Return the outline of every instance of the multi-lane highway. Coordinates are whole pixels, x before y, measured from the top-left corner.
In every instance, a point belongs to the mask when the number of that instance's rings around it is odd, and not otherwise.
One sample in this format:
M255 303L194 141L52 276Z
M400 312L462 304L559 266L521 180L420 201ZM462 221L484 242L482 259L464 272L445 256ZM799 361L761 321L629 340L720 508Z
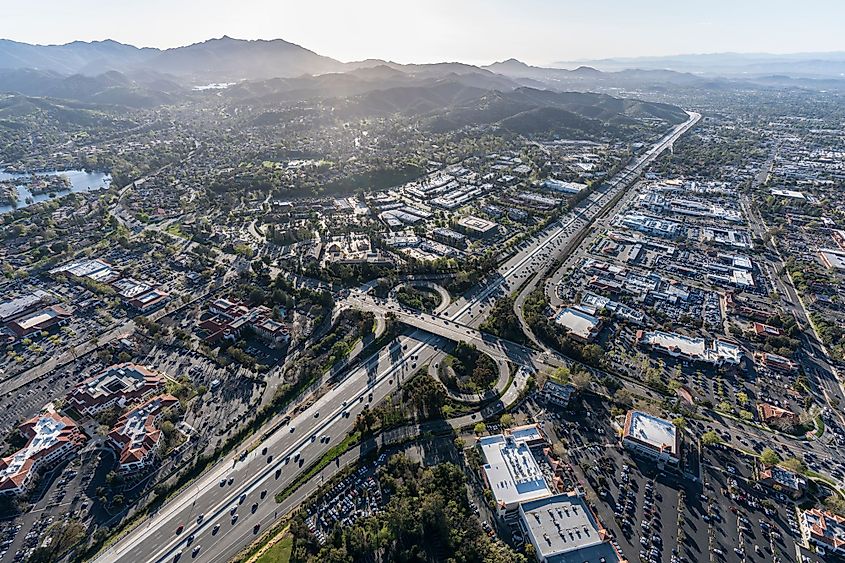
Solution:
M224 459L96 559L102 562L173 561L178 559L208 562L226 562L280 516L274 496L349 432L357 415L365 405L380 401L406 377L435 356L439 337L422 330L417 330L410 335L398 338L376 354L364 359L337 384L312 405L294 416L288 424L271 433L241 461L237 452ZM518 285L541 268L553 262L607 202L598 197L551 225L519 248L516 254L505 261L489 279L453 303L439 315L428 319L427 330L458 336L452 330L464 330L465 339L480 339L485 349L504 351L496 355L528 363L540 361L535 351L496 339L492 340L473 331L485 318L497 295ZM690 119L674 129L644 154L628 165L608 186L627 186L631 178L699 120L700 114L690 113ZM264 427L270 429L280 422L281 415Z

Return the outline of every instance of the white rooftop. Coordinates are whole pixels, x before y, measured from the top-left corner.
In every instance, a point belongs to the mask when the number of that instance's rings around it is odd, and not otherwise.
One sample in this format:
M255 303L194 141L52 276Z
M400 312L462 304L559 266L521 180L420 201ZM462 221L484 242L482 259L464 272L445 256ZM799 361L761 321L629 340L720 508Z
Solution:
M508 508L513 508L519 503L546 497L552 495L549 487L525 440L499 434L480 438L479 442L485 463L483 469L496 501Z
M559 312L555 319L556 323L566 327L570 333L583 339L589 339L599 323L599 319L576 308L567 307Z
M34 426L33 430L35 434L33 438L28 442L26 446L14 454L9 464L4 470L0 471L0 481L17 474L25 464L27 460L32 458L42 451L50 448L56 443L60 434L66 425L64 421L56 419L48 414L43 414L37 421Z
M676 447L676 438L677 430L675 426L669 421L655 417L640 411L634 411L630 413L630 424L626 430L626 435L659 449L670 452L676 456L678 453Z

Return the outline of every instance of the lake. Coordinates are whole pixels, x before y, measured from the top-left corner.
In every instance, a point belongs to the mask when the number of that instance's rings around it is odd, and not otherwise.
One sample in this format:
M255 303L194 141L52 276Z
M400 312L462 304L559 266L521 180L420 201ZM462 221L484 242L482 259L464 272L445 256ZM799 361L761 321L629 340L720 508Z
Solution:
M72 193L94 191L108 188L112 178L108 173L96 172L88 172L81 170L64 171L40 173L35 176L61 175L67 177L71 185L70 189L58 191L53 193L32 194L29 189L21 185L17 186L18 198L16 206L0 205L0 214L8 212L51 199L59 198ZM18 178L27 178L32 175L14 174L0 170L0 182L14 180Z

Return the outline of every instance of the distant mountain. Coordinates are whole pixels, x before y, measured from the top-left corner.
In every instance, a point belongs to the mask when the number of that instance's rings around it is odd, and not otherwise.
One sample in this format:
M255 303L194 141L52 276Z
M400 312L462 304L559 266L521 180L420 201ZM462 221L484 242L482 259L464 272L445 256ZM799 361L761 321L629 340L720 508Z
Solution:
M765 53L726 53L694 54L652 57L630 57L553 63L555 67L569 68L581 65L589 65L604 71L616 71L634 68L648 70L670 70L705 75L731 77L753 77L775 74L783 74L792 77L831 78L842 78L845 74L845 52L771 54Z
M472 88L482 91L498 90L511 91L521 86L521 82L475 67L460 68L450 65L414 65L412 71L396 70L393 66L380 65L371 67L361 67L342 73L329 73L316 76L305 76L257 81L245 81L232 86L221 92L222 96L244 104L268 104L294 101L352 97L375 91L391 91L391 96L406 88L410 91L442 85L446 88Z
M78 41L62 45L33 45L4 39L0 39L0 69L18 69L27 68L63 74L86 74L91 75L100 74L110 70L125 70L134 65L142 64L158 51L154 49L141 49L111 40L88 42Z
M482 68L522 82L526 79L534 80L548 88L559 90L573 89L578 90L602 87L632 88L651 87L658 85L676 84L690 85L702 82L701 78L688 74L663 70L647 70L629 69L613 72L605 72L589 66L579 66L573 70L532 66L513 59L495 63Z
M62 45L33 45L7 40L0 40L0 69L14 70L27 68L68 75L79 74L93 76L112 70L128 73L145 69L195 79L216 81L289 77L305 74L319 74L344 70L344 64L294 44L279 39L267 41L262 40L252 41L234 39L224 36L188 46L164 50L146 48L142 49L110 40L91 42L75 42Z
M151 107L174 102L185 92L184 88L167 78L150 72L142 73L136 78L131 78L114 70L94 76L87 76L80 74L65 76L55 72L28 69L0 70L0 92L21 94L30 97L46 97L136 108Z
M275 77L293 77L305 74L318 74L341 71L344 67L343 63L280 39L251 41L234 39L225 36L219 39L214 39L191 45L162 51L143 64L148 67L164 73L216 81L245 79L250 80Z
M614 127L633 124L636 118L657 118L673 124L683 122L688 117L681 109L671 105L617 98L601 94L566 92L557 92L520 87L507 91L485 89L464 84L453 79L440 81L429 86L410 86L371 91L364 94L337 101L333 106L338 115L346 119L396 115L421 119L430 130L440 132L455 130L469 126L494 126L517 133L531 134L547 132L577 136L592 136L611 131Z

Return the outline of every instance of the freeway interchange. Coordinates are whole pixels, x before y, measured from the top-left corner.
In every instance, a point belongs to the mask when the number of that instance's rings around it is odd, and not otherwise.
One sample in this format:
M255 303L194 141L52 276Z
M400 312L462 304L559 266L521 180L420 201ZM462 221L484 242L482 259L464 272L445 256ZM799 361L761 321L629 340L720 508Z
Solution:
M383 312L391 311L416 330L400 337L356 365L320 398L283 425L283 412L261 431L270 429L262 443L242 458L240 450L226 457L96 558L97 562L173 561L179 559L207 562L226 562L282 516L273 497L349 433L360 410L387 397L403 380L436 356L441 338L471 341L495 358L523 365L561 365L561 358L486 335L477 330L495 301L495 297L517 288L577 244L578 237L618 194L631 185L641 171L700 119L700 114L690 112L688 120L674 128L649 150L632 161L619 174L574 209L523 244L489 278L437 315L422 315L384 306L362 292L354 291L340 304ZM508 387L500 402L507 404L516 400L522 380Z

